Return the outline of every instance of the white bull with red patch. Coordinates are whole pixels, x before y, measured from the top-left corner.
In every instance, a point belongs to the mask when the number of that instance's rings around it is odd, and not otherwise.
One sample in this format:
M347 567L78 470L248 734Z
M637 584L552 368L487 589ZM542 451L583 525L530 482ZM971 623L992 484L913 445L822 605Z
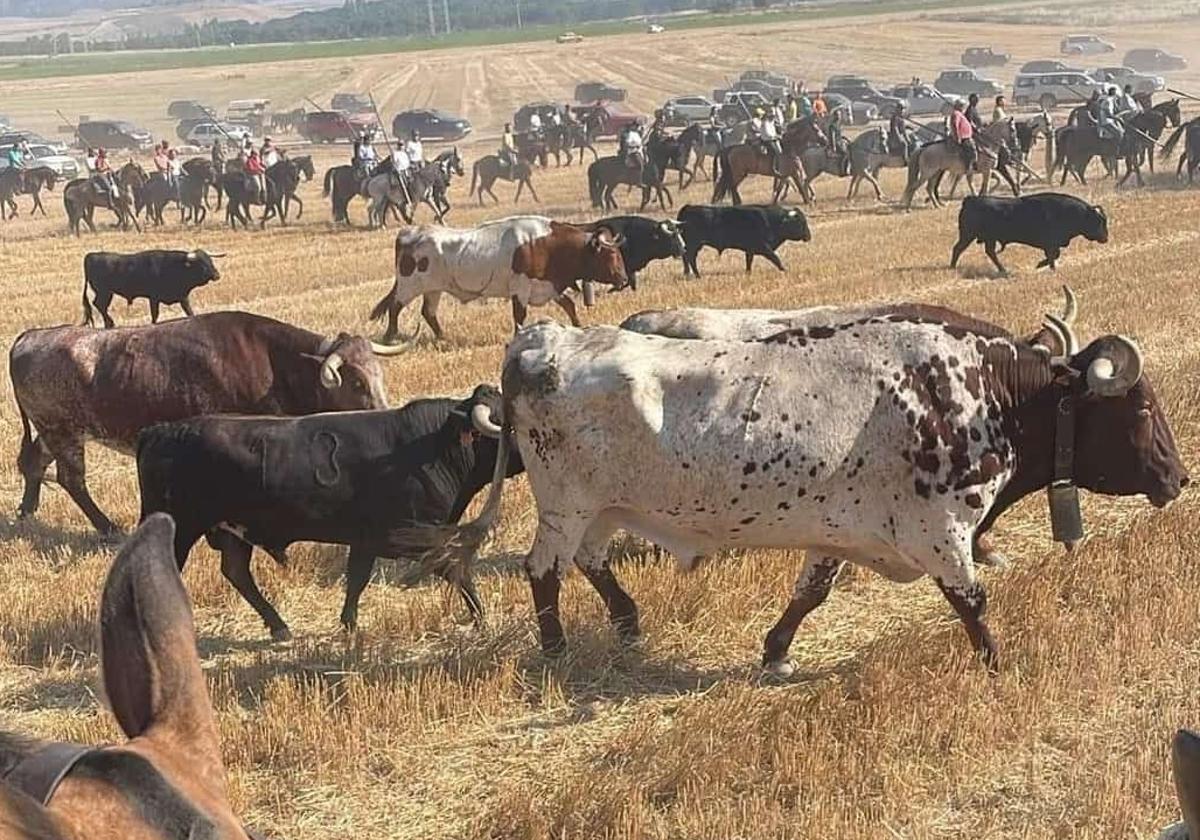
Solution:
M629 282L620 250L621 240L605 228L594 232L539 216L515 216L480 225L472 229L455 229L429 225L406 228L397 235L395 246L395 285L371 312L372 319L389 318L384 342L394 341L399 337L398 318L402 308L417 297L423 297L422 315L439 339L444 335L436 314L440 298L445 292L463 302L487 298L511 299L515 326L523 325L529 307L555 302L578 327L580 323L574 304L566 293L582 282L585 304L593 303L592 282L622 288Z
M545 651L564 645L558 605L559 578L574 561L602 595L617 631L628 640L639 636L637 609L608 568L607 541L618 528L633 532L675 553L685 568L721 548L807 548L808 556L787 610L765 641L764 664L776 672L790 672L787 652L798 624L825 599L843 562L858 563L900 583L931 575L952 603L989 669L996 666L996 651L984 622L985 592L976 575L971 546L975 532L1018 499L1048 484L1053 460L1056 409L1067 398L1075 411L1073 479L1086 488L1109 494L1143 494L1163 506L1188 482L1169 428L1145 377L1138 348L1122 336L1104 336L1070 357L1054 357L995 328L976 330L893 313L794 329L761 343L666 339L605 327L580 330L544 323L521 331L509 345L503 375L506 423L526 465L538 509L538 529L526 562ZM460 550L470 552L497 511L499 480L480 519L458 534Z

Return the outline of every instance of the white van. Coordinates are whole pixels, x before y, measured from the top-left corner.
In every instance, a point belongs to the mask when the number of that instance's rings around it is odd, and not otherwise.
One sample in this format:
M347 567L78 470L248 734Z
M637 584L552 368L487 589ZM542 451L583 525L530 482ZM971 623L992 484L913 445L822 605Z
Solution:
M1061 104L1073 105L1087 102L1094 91L1102 91L1103 85L1087 74L1079 71L1068 71L1049 73L1026 73L1018 74L1015 79L1012 99L1015 105L1022 106L1038 105L1045 109L1050 110Z
M1086 55L1106 53L1115 51L1115 45L1102 39L1098 36L1093 34L1074 34L1066 36L1060 43L1060 52L1065 55Z

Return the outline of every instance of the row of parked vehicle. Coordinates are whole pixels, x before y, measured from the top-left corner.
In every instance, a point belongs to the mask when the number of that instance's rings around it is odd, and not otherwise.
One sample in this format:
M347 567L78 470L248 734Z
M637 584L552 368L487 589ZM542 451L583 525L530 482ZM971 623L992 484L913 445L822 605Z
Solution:
M1183 57L1158 48L1140 47L1126 51L1122 64L1136 71L1147 72L1165 71L1187 69L1188 63ZM1102 54L1115 52L1115 45L1094 35L1068 35L1060 44L1060 52L1065 55L1077 56ZM975 68L1006 65L1012 58L1010 53L998 51L989 46L973 46L965 49L961 56L961 64L966 67Z

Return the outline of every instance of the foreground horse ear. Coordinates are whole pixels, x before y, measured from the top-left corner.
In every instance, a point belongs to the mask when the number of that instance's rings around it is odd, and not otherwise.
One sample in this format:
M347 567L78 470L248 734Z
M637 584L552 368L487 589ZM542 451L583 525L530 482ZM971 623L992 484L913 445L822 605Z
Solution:
M174 558L175 524L167 514L154 514L143 523L122 548L112 566L103 591L100 612L101 657L104 685L114 716L128 738L146 737L184 756L204 770L220 769L219 749L214 719L197 653L191 607Z

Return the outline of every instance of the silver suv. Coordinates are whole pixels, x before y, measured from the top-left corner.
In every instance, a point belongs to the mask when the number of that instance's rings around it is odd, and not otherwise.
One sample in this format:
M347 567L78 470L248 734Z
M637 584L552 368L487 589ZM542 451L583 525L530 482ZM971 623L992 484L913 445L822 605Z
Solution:
M1079 104L1087 101L1094 91L1101 90L1102 84L1085 73L1074 71L1069 72L1017 74L1014 83L1013 102L1018 106L1039 105L1048 111L1061 104Z
M1165 89L1166 85L1163 77L1156 75L1140 73L1127 66L1110 66L1097 68L1089 73L1093 78L1100 82L1111 84L1123 89L1126 84L1131 85L1134 94L1151 94Z

